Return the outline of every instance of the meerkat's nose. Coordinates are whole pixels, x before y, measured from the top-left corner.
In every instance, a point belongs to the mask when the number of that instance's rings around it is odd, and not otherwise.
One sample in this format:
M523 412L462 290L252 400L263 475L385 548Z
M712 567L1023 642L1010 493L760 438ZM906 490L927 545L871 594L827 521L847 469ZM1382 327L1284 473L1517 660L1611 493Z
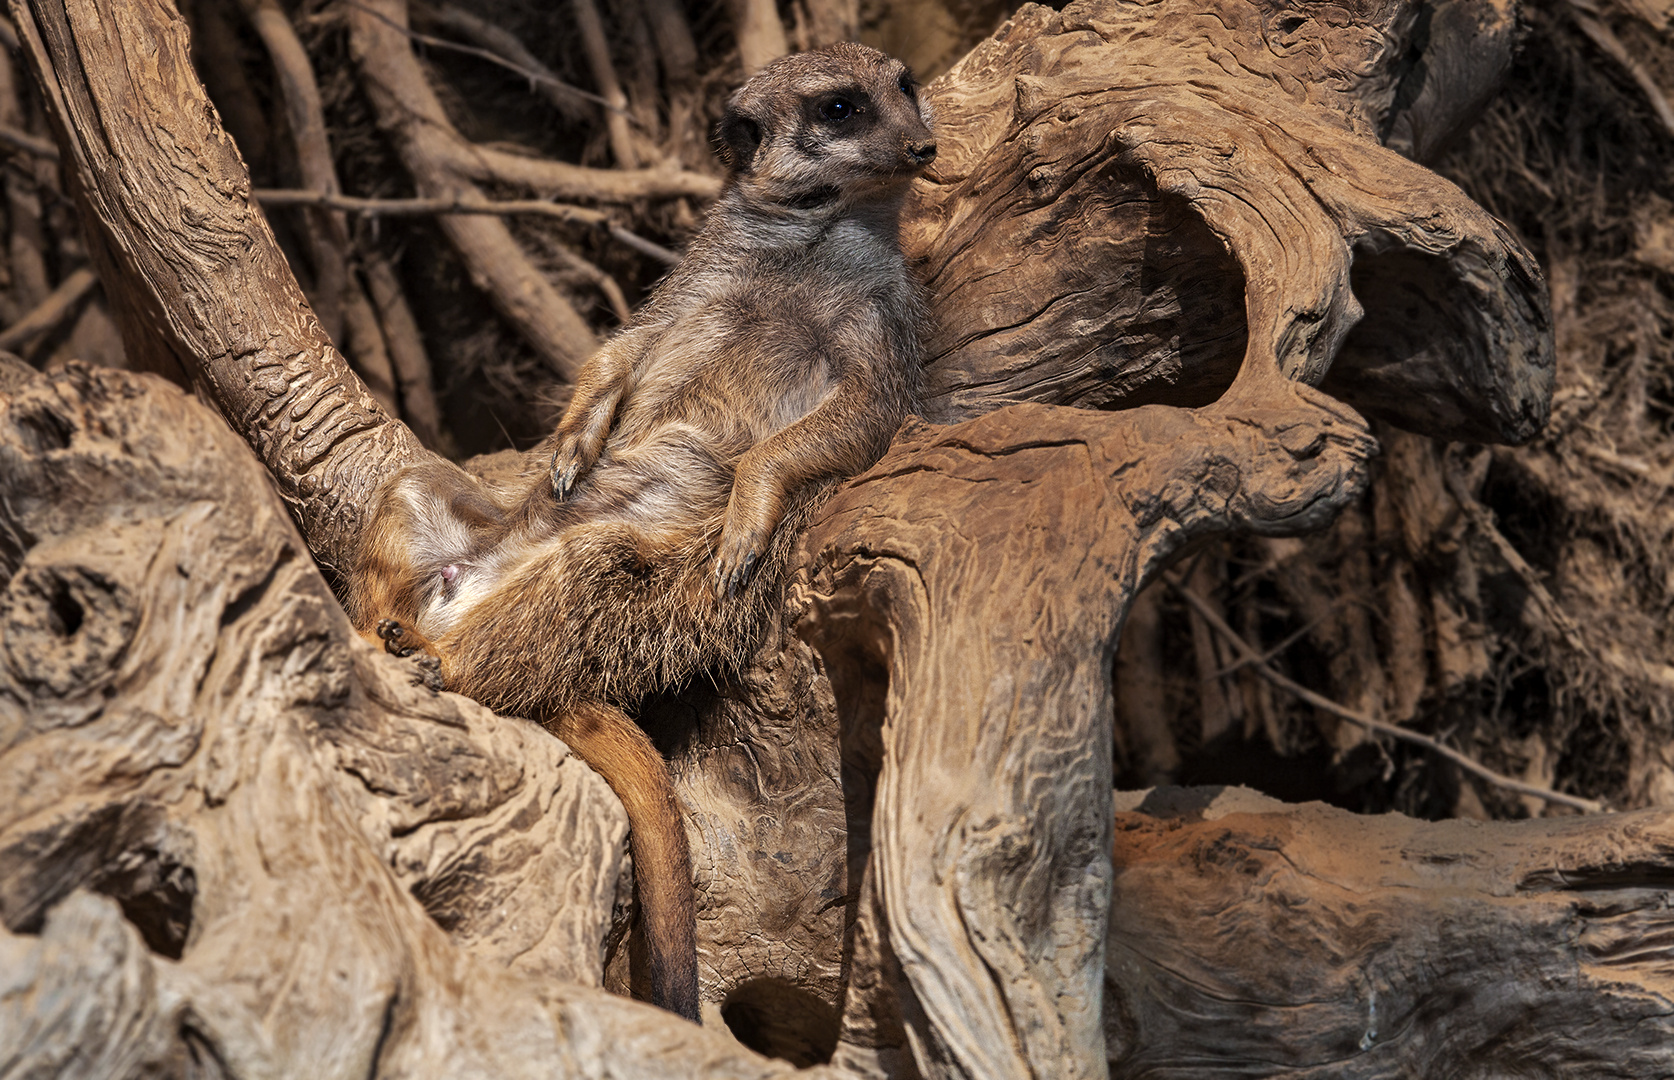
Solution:
M937 145L933 140L917 144L909 144L908 150L917 164L924 165L933 161L937 153Z

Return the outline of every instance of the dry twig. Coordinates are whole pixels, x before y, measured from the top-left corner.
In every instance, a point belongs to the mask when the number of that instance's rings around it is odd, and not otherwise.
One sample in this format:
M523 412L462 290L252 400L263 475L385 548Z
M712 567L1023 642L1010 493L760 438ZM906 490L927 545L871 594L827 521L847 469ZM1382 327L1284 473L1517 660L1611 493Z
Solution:
M60 157L57 146L50 140L32 135L17 129L0 125L0 143L29 154L55 161Z
M613 155L619 167L632 169L640 164L634 149L628 125L627 102L612 62L602 20L594 0L571 0L572 12L588 64L600 93L611 106L605 113L606 128Z
M720 191L720 181L714 177L665 166L630 169L601 169L517 154L469 143L453 127L408 49L404 58L390 51L379 67L399 84L399 91L411 95L392 105L391 126L422 134L428 164L449 170L456 178L526 187L555 197L606 202L625 202L649 198L714 198ZM524 70L493 54L420 34L389 14L359 0L350 0L350 24L364 37L374 32L370 22L423 43L469 51L537 80L539 73Z
M559 79L527 49L519 38L505 29L453 4L444 3L437 7L421 6L415 12L472 40L489 52L485 58L522 76L562 115L573 121L581 121L594 115L589 105L611 106L604 98L575 87ZM484 56L479 51L470 55Z
M362 265L371 299L376 308L392 365L398 378L403 417L426 447L436 448L441 442L441 410L436 398L431 365L416 320L393 268L382 255L375 252L364 258Z
M1170 586L1237 651L1250 668L1273 685L1292 694L1304 702L1365 729L1426 748L1480 779L1507 790L1592 813L1602 812L1606 808L1597 801L1562 793L1505 776L1429 736L1378 720L1343 706L1287 678L1261 659L1261 654L1219 616L1202 597L1179 582L1170 580Z
M419 32L356 0L347 0L351 5L382 21L412 40L428 46L475 57L518 74L536 85L548 87L566 100L573 97L610 109L618 108L603 97L559 80L542 65L525 61L529 54L518 45L523 55L506 56L496 49L503 44L504 39L494 37L495 44L485 48L452 41ZM426 12L438 16L438 21L453 21L459 18L471 19L471 23L455 23L462 32L489 33L490 25L455 9L447 9L452 12ZM568 111L567 106L560 106L561 111Z
M450 138L436 141L439 161L463 176L480 181L517 185L560 198L605 202L629 202L640 199L691 197L710 201L719 193L721 184L718 178L666 166L631 169L598 169L542 158L525 156L465 142L456 132L450 132Z
M318 88L307 53L288 16L275 0L239 0L243 13L262 41L277 74L288 125L303 183L314 190L336 191L338 184ZM366 321L345 310L356 302L349 294L346 232L342 215L315 208L307 234L315 282L313 307L329 337L342 343L345 318L363 339L367 330ZM381 345L364 340L350 340L346 350L383 405L393 411L393 379L386 360L373 371L366 370L368 358L382 355Z
M675 0L643 0L641 7L657 46L666 81L670 86L683 87L695 81L697 69L697 51L690 27L680 6Z
M30 162L16 161L0 180L4 205L7 212L5 251L9 281L2 309L8 320L15 320L45 300L54 289L45 259L50 231L42 214L41 195L56 193L56 169L44 159ZM0 126L34 140L26 131L27 119L20 94L18 72L12 53L0 51Z
M1600 12L1590 0L1570 0L1570 10L1576 24L1589 39L1620 65L1638 87L1669 134L1674 136L1674 109L1667 96L1646 67L1630 54L1625 45L1598 16Z
M671 265L680 262L680 254L644 238L614 223L603 212L542 200L500 200L449 198L377 199L298 189L258 189L252 193L264 206L318 206L366 216L432 216L450 214L522 215L553 217L570 223L605 229L613 239L655 260Z
M1533 600L1549 632L1559 637L1570 649L1630 678L1650 682L1665 689L1674 688L1674 667L1650 662L1638 655L1629 656L1613 644L1600 648L1588 641L1581 628L1560 605L1540 579L1540 575L1495 525L1491 514L1470 493L1456 469L1447 469L1445 478L1448 490L1477 530L1494 548L1507 565L1516 573Z
M727 6L731 17L745 75L750 75L773 60L789 51L788 40L774 0L728 0Z
M407 42L391 29L406 23L406 0L380 0L375 4L354 3L348 9L351 51L361 70L362 82L377 114L390 135L421 196L479 203L487 201L461 165L492 153L467 143L455 130ZM521 336L561 377L572 382L597 341L590 327L526 256L502 221L480 215L442 215L437 222L464 263L471 278Z
M371 300L350 267L352 246L343 213L323 204L314 204L314 227L309 229L319 286L334 321L323 321L329 332L339 312L348 337L350 356L385 409L402 416L426 445L434 447L440 435L440 410L436 403L429 360L392 270L376 251L363 260L373 294ZM340 189L318 88L308 56L289 18L274 0L240 0L268 50L280 82L304 183L314 190L335 195Z
M97 283L97 277L90 268L82 267L69 275L37 306L0 334L0 350L10 351L54 328L75 309L77 304Z

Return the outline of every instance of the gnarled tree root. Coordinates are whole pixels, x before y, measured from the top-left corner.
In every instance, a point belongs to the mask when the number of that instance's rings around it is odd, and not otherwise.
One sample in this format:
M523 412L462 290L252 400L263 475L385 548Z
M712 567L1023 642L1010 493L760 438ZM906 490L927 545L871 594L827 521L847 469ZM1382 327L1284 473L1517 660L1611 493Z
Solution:
M190 1061L214 1075L348 1077L397 1075L763 1077L790 1072L717 1034L597 989L605 939L619 891L626 817L602 780L540 727L422 687L409 669L355 636L254 459L207 409L155 377L74 367L0 391L0 538L8 585L0 598L0 832L0 1066L7 1074L142 1076Z
M1361 490L1372 443L1357 415L1322 394L1279 380L1268 402L1220 405L1197 411L1147 407L1114 415L1017 405L956 426L903 431L885 459L836 497L805 537L806 564L791 601L804 607L797 629L830 659L837 702L860 698L843 718L846 739L881 741L861 931L874 952L855 958L852 979L877 982L900 970L892 990L921 1066L935 1076L1098 1076L1104 1069L1104 1018L1098 1006L1110 881L1111 657L1126 608L1146 578L1191 540L1237 528L1277 534L1318 527ZM850 1053L885 1049L866 1002L850 998ZM887 672L887 698L858 685L871 672Z

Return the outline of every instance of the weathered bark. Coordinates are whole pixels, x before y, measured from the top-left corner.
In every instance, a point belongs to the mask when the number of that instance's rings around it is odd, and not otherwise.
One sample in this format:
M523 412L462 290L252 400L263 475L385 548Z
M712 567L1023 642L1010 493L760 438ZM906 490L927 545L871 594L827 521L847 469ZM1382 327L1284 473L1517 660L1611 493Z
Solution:
M1019 400L1108 408L1148 403L1202 404L1227 387L1242 363L1277 361L1287 376L1325 385L1345 401L1422 434L1491 442L1526 441L1544 424L1554 365L1545 284L1530 255L1493 219L1448 182L1375 142L1371 133L1389 121L1399 75L1416 31L1419 6L1397 0L1367 4L1343 27L1326 4L1277 9L1232 2L1206 17L1198 0L1143 5L1077 4L1060 13L1031 5L935 84L940 154L909 213L907 247L922 260L938 324L929 346L930 418L955 421ZM1490 88L1510 52L1509 34L1479 40L1479 76ZM1455 128L1451 97L1424 115L1426 128Z
M1423 823L1398 815L1358 816L1316 804L1289 806L1242 789L1161 789L1117 796L1115 880L1105 986L1112 1076L1202 1080L1237 1077L1328 1078L1525 1076L1640 1079L1668 1075L1674 989L1668 900L1674 881L1674 818L1661 811L1487 825L1470 821Z
M729 1039L596 989L624 852L625 816L602 780L541 728L418 686L410 669L357 638L255 462L209 411L158 379L74 367L57 376L19 379L0 395L3 563L8 580L0 609L0 817L0 1075L139 1076L148 1068L229 1076L771 1076L790 1071L740 1049Z
M1274 375L1257 395L1195 411L1148 408L1112 415L1017 405L964 424L904 433L883 461L833 500L804 540L810 557L801 630L824 654L867 659L889 677L882 710L845 720L882 728L862 928L880 947L876 971L852 971L851 979L886 980L896 964L905 978L892 987L924 1073L936 1076L1098 1076L1104 1072L1104 1018L1099 1005L1110 887L1111 658L1125 608L1145 578L1191 540L1236 528L1265 533L1303 531L1327 521L1359 492L1372 442L1351 410ZM862 666L832 675L838 700L860 692L843 676L864 677Z
M408 429L385 415L319 327L254 200L237 149L221 129L188 60L185 24L170 7L153 3L70 4L12 8L26 53L49 103L68 175L129 354L140 370L189 373L193 385L257 451L298 521L314 555L330 572L343 564L382 476L425 451Z
M1173 895L1209 874L1230 920L1273 909L1256 876L1213 877L1216 847L1170 848L1178 829L1110 816L1111 652L1133 594L1186 543L1232 530L1283 536L1319 527L1360 492L1373 443L1360 416L1311 382L1435 435L1526 439L1544 417L1553 363L1543 286L1528 254L1456 189L1377 143L1380 131L1424 152L1481 96L1456 35L1499 64L1508 48L1506 6L1435 5L1422 42L1419 5L1401 0L1290 9L1170 1L1028 9L935 87L944 150L906 230L936 311L930 424L909 424L885 460L829 502L803 540L781 627L742 682L648 703L644 719L672 755L696 855L705 1001L757 1044L845 1075L1023 1076L1184 1075L1222 1046L1230 1068L1322 1069L1363 1007L1341 973L1374 965L1397 1000L1456 990L1468 970L1398 953L1389 941L1435 941L1492 958L1523 925L1546 944L1559 906L1501 904L1472 924L1430 894L1440 856L1460 865L1444 889L1494 897L1504 870L1422 825L1396 825L1376 887L1406 937L1300 935L1274 914L1293 956L1194 946L1225 939ZM587 1075L772 1075L778 1069L672 1018L566 984L630 983L632 958L601 974L600 948L616 892L621 818L595 780L538 730L408 685L407 672L356 642L305 561L242 454L192 406L151 382L71 372L6 399L0 539L9 570L0 764L38 800L0 825L0 907L22 987L100 976L112 1011L80 1016L83 1051L168 1063L203 1047L228 1075L553 1072ZM322 565L342 565L376 483L425 451L371 402L307 311L186 61L183 29L163 0L13 0L23 40L56 114L61 146L132 349L182 370L261 458ZM1669 989L1645 977L1627 1007L1605 981L1525 979L1511 1004L1487 996L1465 1036L1461 1012L1410 1011L1410 1037L1361 1047L1370 1074L1452 1075L1427 1039L1481 1046L1513 1008L1592 1010L1598 1059L1632 1061ZM617 197L702 190L691 176L650 170L607 177L470 146L442 131L428 155L454 175ZM1152 1002L1168 967L1134 974L1141 956L1200 956L1247 1000L1249 1025L1194 1026ZM1646 820L1576 822L1561 844L1529 831L1498 841L1561 878L1588 842L1623 847ZM1340 1009L1285 1061L1275 1020L1300 1000ZM70 1047L18 996L0 1022L49 1054ZM1657 903L1667 857L1657 841L1623 863L1647 875L1633 904ZM350 9L365 64L407 44ZM1295 843L1329 849L1338 827L1296 811ZM114 896L161 961L81 888ZM1339 903L1348 870L1307 901Z

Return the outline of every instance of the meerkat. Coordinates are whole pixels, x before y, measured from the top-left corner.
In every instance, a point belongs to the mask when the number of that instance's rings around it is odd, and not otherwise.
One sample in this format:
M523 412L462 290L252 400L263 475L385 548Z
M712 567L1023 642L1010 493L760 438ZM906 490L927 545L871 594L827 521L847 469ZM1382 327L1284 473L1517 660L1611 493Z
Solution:
M728 178L685 255L631 321L586 363L562 420L541 449L551 466L504 499L455 466L427 463L386 483L351 577L356 627L396 652L436 656L442 684L504 712L544 722L605 777L628 810L653 1001L695 1020L697 994L690 859L666 764L621 708L701 674L738 670L748 660L777 600L783 568L801 523L824 490L876 462L917 399L922 302L899 247L899 214L909 184L936 155L929 111L905 65L863 45L843 44L774 61L731 96L716 136Z

